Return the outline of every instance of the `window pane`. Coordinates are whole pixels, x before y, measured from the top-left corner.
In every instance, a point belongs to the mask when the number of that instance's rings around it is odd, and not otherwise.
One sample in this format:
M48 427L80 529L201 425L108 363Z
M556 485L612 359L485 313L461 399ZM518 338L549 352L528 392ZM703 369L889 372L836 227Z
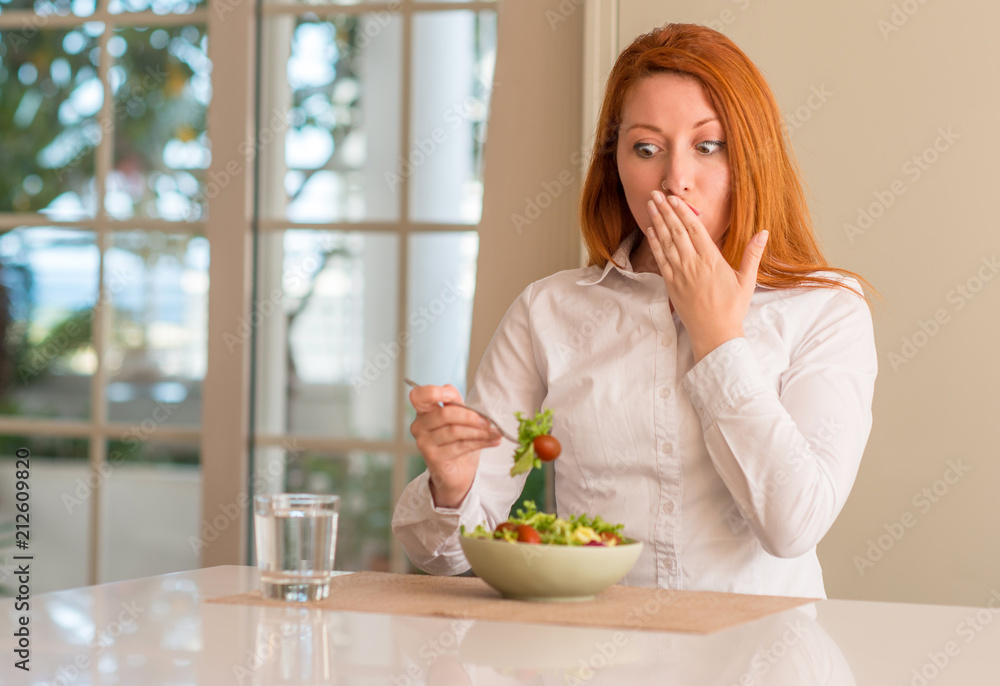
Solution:
M266 119L256 141L262 156L262 198L265 215L298 222L394 220L398 217L398 182L388 175L399 155L401 97L400 68L401 20L395 14L383 13L378 15L334 16L322 22L314 18L272 17L265 24L265 39L272 47L266 54L264 93Z
M201 474L198 465L198 446L191 444L150 444L142 446L144 452L160 456L163 461L159 464L130 463L118 457L127 451L116 452L116 446L113 442L109 447L109 459L101 487L100 549L98 583L102 583L198 568L200 546L192 543L202 537L201 506Z
M206 111L211 97L210 64L207 55L207 39L203 25L148 28L132 27L116 29L108 44L108 50L115 62L110 71L111 88L114 95L115 142L114 168L108 178L105 209L115 219L127 219L134 216L178 220L200 220L205 218L206 201L204 183L210 155L206 129Z
M402 351L397 340L398 238L393 234L294 230L272 233L261 236L258 290L260 298L252 318L258 326L259 354L257 362L257 427L262 433L388 439L394 435L395 407L400 389L396 387L396 363ZM245 332L237 325L233 337Z
M205 0L107 0L108 11L112 14L149 11L162 15L171 14L188 14L199 8L205 6Z
M91 492L86 440L6 436L0 438L0 493L4 494L0 499L0 597L16 595L17 581L7 573L11 554L16 554L14 529L15 519L15 451L26 446L30 452L31 515L28 548L24 551L45 562L31 567L31 591L35 594L86 585L89 554L89 513Z
M351 571L368 570L389 571L390 525L393 507L391 489L393 458L386 454L350 453L346 455L334 455L306 452L301 454L289 453L283 490L287 492L303 492L323 494L335 494L341 497L335 565L336 570Z
M415 14L412 61L412 112L410 150L406 152L402 172L410 178L409 197L411 219L420 222L460 223L478 223L482 210L482 156L496 53L496 12L447 11Z
M96 8L96 0L0 0L0 13L13 10L32 10L41 16L55 15L64 16L72 14L81 17L93 15Z
M17 228L0 236L0 280L6 294L0 292L0 319L10 323L5 327L3 371L0 375L6 382L0 393L0 414L54 418L88 418L90 414L90 378L96 367L97 358L93 348L91 331L94 307L97 301L99 258L94 233L44 227Z
M463 232L441 232L413 234L409 237L407 307L410 338L405 374L419 383L437 385L452 384L464 394L466 390L472 311L478 249L478 235L475 231Z
M35 30L30 32L11 30L0 32L0 113L3 129L0 140L0 212L42 212L62 221L94 216L94 149L102 136L97 117L104 100L104 91L97 73L99 49L97 36L103 31L102 24L91 22L70 31Z
M124 432L121 438L108 443L107 462L113 466L124 464L155 464L170 468L180 466L196 466L201 462L198 445L174 441L154 441L150 439L155 437L155 427L162 422L155 412L144 420L136 423Z
M207 363L207 327L209 246L206 238L189 235L134 231L114 234L105 258L106 284L112 306L110 312L111 322L107 356L108 378L108 418L115 422L198 426L201 421L201 391Z

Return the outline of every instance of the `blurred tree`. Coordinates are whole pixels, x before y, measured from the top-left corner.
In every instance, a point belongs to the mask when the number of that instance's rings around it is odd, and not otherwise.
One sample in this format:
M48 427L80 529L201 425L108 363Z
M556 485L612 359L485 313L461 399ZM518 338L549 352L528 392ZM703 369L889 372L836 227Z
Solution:
M0 212L32 212L46 209L63 192L76 194L79 203L92 191L94 168L93 148L101 138L93 102L73 103L73 93L87 96L86 89L91 88L91 97L103 97L88 84L97 84L97 39L79 30L8 30L0 33L0 119L4 124L0 129Z
M100 24L92 22L70 30L23 29L0 32L0 121L10 123L0 128L0 211L15 212L61 211L63 216L94 216L94 149L113 125L115 138L114 171L108 180L109 212L119 219L135 214L173 219L204 219L204 194L201 185L210 158L206 134L206 110L211 93L205 29L200 25L117 28L109 40L111 93L114 98L111 121L98 122L105 91L98 77Z

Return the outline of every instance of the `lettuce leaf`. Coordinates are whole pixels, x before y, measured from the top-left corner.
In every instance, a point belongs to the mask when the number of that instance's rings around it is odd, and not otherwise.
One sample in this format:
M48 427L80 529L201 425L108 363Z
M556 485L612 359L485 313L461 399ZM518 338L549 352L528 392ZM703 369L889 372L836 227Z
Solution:
M534 439L540 436L549 434L552 428L553 418L551 408L543 411L538 411L533 418L524 417L519 411L514 414L519 422L518 440L519 444L514 454L514 465L511 469L510 476L528 472L533 468L541 468L541 461L535 454L533 446Z

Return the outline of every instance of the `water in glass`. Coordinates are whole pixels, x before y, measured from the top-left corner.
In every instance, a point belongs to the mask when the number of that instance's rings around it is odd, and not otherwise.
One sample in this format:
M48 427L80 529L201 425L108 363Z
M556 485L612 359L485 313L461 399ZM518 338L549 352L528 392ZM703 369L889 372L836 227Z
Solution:
M255 528L258 565L261 576L261 586L264 597L295 601L317 600L328 596L330 579L333 575L338 519L337 496L315 496L291 494L279 494L272 496L256 496L255 501Z

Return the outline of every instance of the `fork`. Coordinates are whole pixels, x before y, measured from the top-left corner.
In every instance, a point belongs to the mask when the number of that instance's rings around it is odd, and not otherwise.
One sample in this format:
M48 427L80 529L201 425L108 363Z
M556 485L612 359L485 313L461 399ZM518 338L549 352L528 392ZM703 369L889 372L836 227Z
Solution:
M512 436L493 418L480 410L458 402L450 402L445 404L458 406L472 411L495 426L503 437L508 440L515 443L519 443L518 439ZM404 378L404 382L413 388L419 388L418 384L408 378Z

